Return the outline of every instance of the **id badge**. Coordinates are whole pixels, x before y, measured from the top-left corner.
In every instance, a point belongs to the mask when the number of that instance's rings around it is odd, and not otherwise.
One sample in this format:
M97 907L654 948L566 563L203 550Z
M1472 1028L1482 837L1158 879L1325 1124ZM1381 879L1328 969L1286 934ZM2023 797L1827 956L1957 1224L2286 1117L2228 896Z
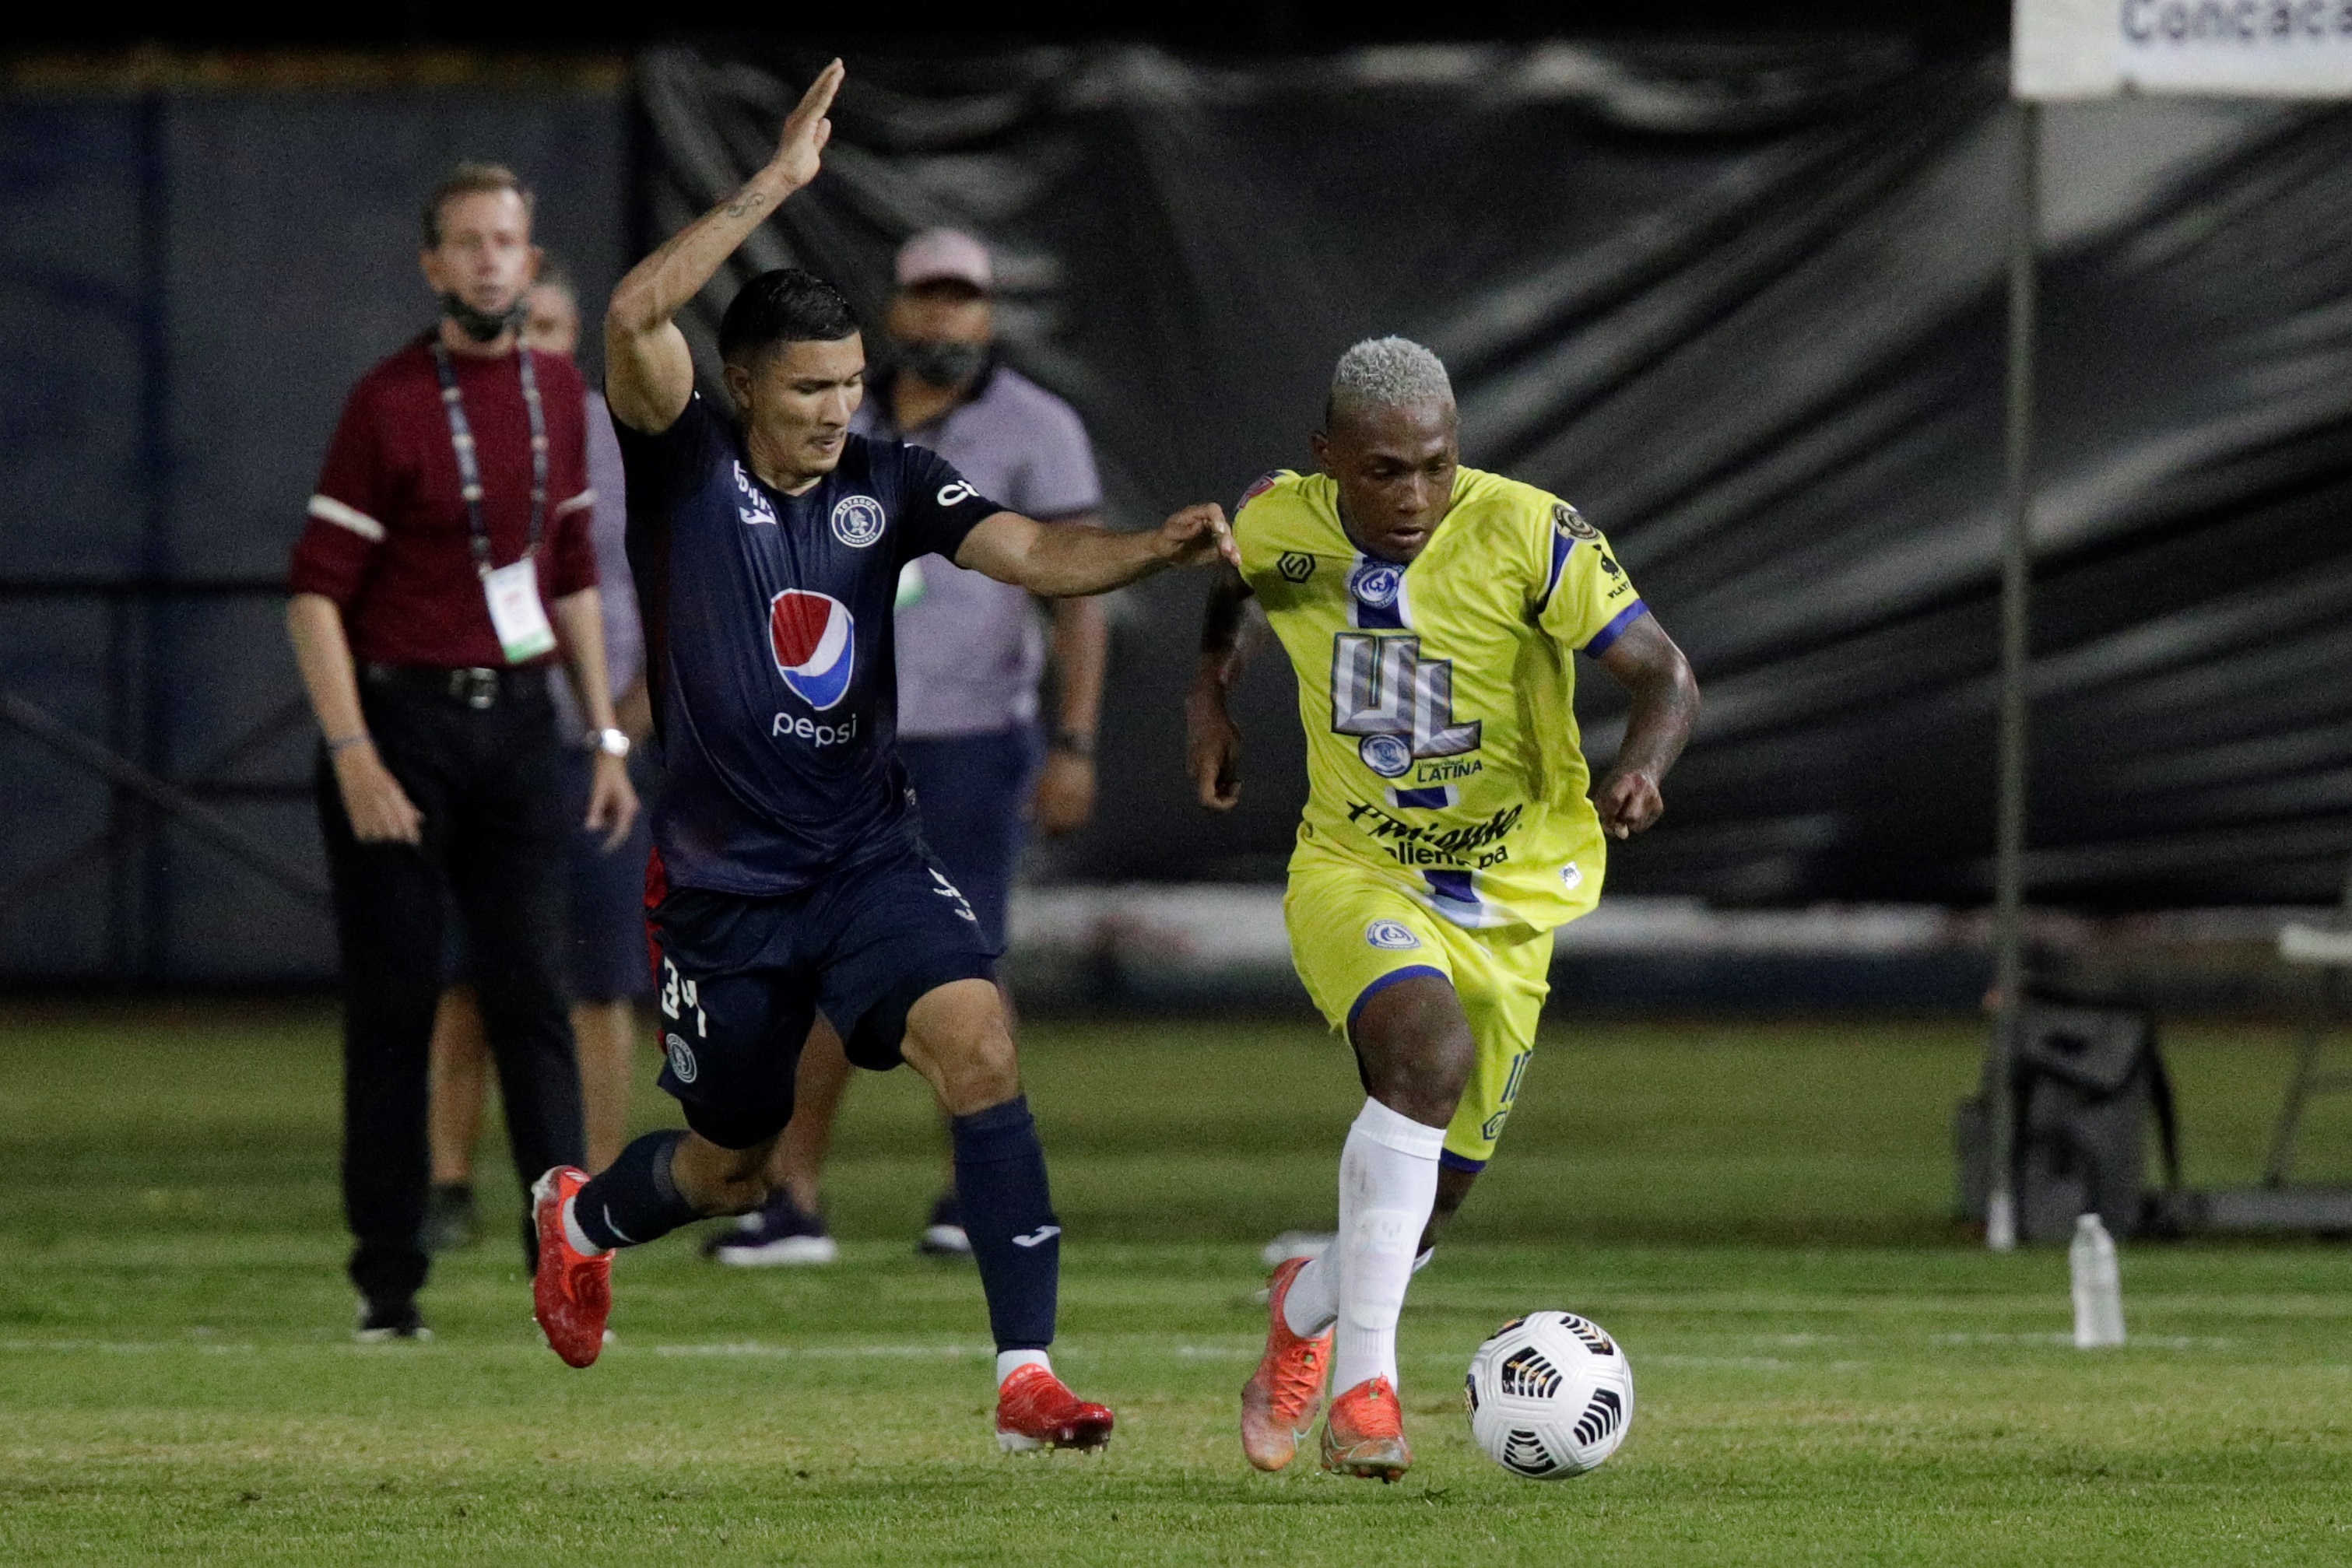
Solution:
M553 651L558 644L540 599L534 559L527 556L521 560L489 571L483 579L488 613L509 664L520 664Z

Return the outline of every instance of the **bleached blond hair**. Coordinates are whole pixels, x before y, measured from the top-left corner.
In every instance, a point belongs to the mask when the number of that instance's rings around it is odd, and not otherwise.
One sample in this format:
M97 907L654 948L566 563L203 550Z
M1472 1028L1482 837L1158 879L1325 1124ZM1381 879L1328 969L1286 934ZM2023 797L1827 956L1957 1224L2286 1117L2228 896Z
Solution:
M1347 350L1339 359L1332 376L1327 404L1327 424L1343 412L1436 402L1451 407L1454 402L1449 376L1438 356L1421 344L1399 336L1363 340Z

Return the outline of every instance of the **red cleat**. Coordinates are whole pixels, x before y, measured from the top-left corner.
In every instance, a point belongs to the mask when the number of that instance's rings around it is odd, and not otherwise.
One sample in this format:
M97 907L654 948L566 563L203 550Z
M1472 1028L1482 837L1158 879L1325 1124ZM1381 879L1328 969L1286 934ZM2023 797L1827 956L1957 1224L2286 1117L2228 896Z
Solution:
M1299 1439L1310 1430L1324 1396L1333 1337L1331 1330L1308 1339L1289 1330L1285 1315L1285 1300L1297 1275L1309 1260L1294 1258L1276 1269L1268 1286L1270 1322L1264 1357L1242 1392L1242 1440L1248 1461L1262 1471L1282 1470L1294 1458Z
M1107 1445L1113 1428L1114 1415L1106 1406L1079 1400L1049 1369L1034 1364L1017 1368L1002 1386L996 1421L999 1447L1009 1453L1051 1448L1094 1449Z
M538 1261L533 1281L535 1316L551 1349L570 1366L584 1368L595 1362L603 1347L611 1305L610 1281L611 1253L590 1257L572 1247L565 1236L562 1206L589 1181L585 1171L569 1166L551 1168L533 1184L534 1218L538 1238Z
M1412 1464L1412 1453L1403 1434L1401 1401L1386 1376L1375 1376L1333 1398L1322 1437L1322 1468L1336 1473L1394 1482L1402 1477Z

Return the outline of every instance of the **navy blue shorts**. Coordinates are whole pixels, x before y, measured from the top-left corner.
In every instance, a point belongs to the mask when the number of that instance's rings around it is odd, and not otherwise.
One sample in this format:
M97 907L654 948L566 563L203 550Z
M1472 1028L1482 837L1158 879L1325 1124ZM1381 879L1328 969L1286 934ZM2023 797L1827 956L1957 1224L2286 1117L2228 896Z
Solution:
M1025 725L1009 730L959 737L898 740L898 751L915 791L926 837L943 867L966 894L984 936L1003 951L1010 892L1028 835L1030 804L1044 754L1037 727Z
M834 1024L855 1064L879 1071L898 1065L908 1010L924 993L961 979L992 979L1000 946L986 938L968 901L919 842L830 877L818 886L780 898L753 898L693 888L667 888L649 913L666 1062L658 1084L679 1102L691 1129L722 1148L749 1148L778 1134L790 1119L797 1060L817 1011Z

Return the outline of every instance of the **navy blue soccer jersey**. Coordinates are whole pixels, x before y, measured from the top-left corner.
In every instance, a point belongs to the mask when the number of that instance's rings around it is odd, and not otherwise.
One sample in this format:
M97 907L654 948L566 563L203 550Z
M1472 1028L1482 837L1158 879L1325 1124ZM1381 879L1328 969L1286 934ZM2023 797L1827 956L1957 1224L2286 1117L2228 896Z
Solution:
M920 831L894 749L897 699L892 612L901 567L926 553L952 558L972 528L1003 507L980 495L949 463L927 449L849 434L836 469L798 497L771 489L754 473L740 428L696 394L668 430L650 436L617 424L627 479L627 551L642 609L656 721L668 777L654 813L653 836L668 884L756 897L796 893L838 869L909 844Z

